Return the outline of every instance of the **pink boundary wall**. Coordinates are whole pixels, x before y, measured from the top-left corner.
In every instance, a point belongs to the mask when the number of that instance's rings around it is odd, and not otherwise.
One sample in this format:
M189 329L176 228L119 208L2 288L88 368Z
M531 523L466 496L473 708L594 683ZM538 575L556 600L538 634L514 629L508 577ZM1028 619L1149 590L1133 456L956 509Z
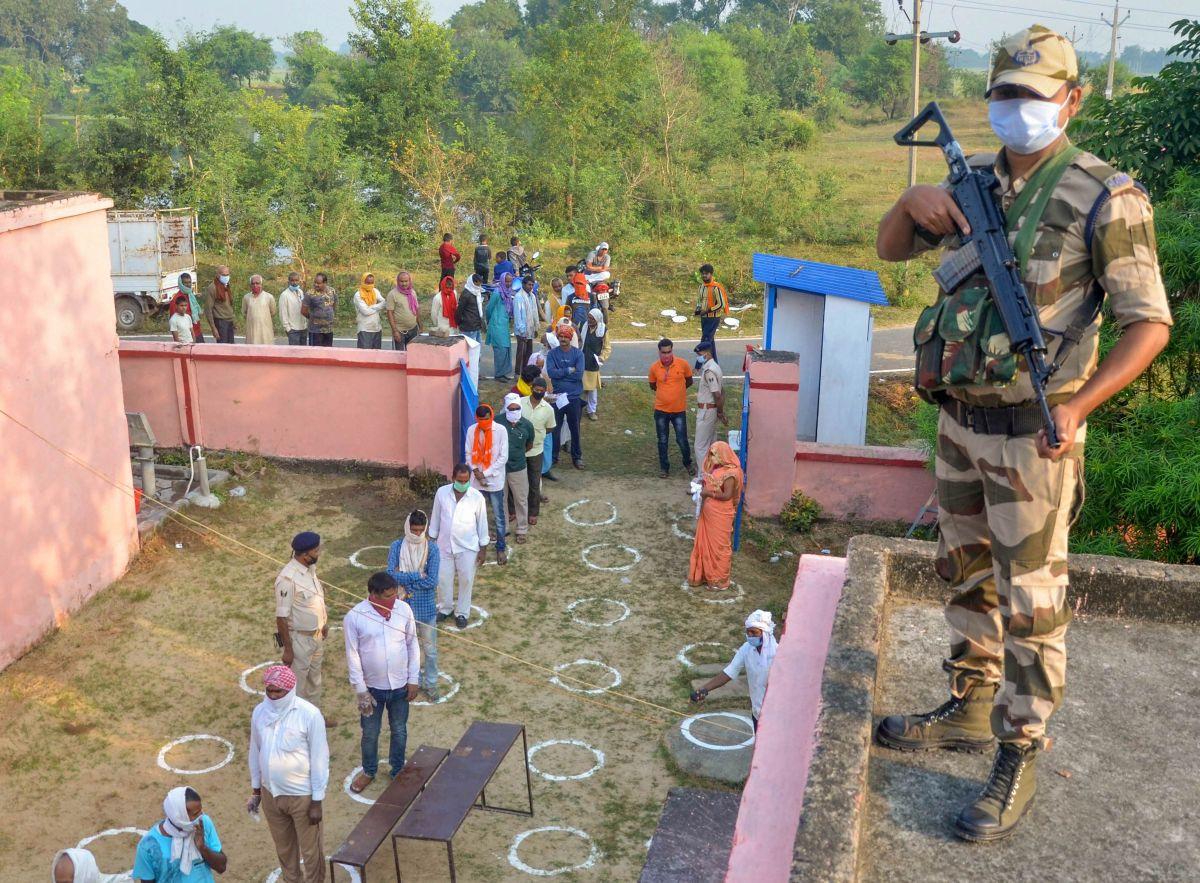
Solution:
M835 614L845 580L846 558L804 555L800 559L783 633L770 674L749 775L744 788L725 880L729 883L752 881L787 881L793 861L793 849L815 744L815 733L820 707L821 683Z
M0 376L0 407L104 476L94 475L5 417L0 416L0 445L4 467L0 474L0 554L5 566L0 586L0 670L7 666L124 572L138 546L127 432L121 395L105 211L113 203L96 194L53 194L0 214L0 301L6 305Z
M459 360L467 355L461 339L431 343L414 342L406 352L327 348L209 344L182 346L169 343L122 341L120 363L126 410L145 412L160 447L200 443L203 447L298 459L365 462L390 466L429 467L448 475L455 459Z
M835 517L869 520L912 520L934 490L934 477L926 468L926 456L916 449L869 446L845 446L796 441L795 432L799 404L800 368L796 354L774 351L751 351L747 357L751 399L747 444L748 467L745 500L746 511L755 516L777 516L795 490L801 490L821 504L825 512Z

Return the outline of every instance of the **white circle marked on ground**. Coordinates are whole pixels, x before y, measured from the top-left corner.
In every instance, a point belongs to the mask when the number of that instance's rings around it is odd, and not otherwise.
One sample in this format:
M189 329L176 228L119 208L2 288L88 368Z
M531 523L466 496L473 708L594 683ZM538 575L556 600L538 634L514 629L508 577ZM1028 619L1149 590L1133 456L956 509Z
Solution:
M157 762L158 766L170 772L181 775L199 775L215 771L229 764L233 758L235 753L234 747L231 742L221 737L207 734L194 734L184 736L174 740L163 746L158 753ZM173 767L166 762L166 755L173 748L188 742L207 740L218 742L226 748L226 757L215 765L202 769L189 770Z
M490 613L480 606L472 605L470 609L478 614L477 618L470 619L467 626L463 630L467 630L480 627L485 624L486 620L490 617Z
M693 520L688 516L681 515L672 520L672 531L676 537L689 541L694 541L695 537L694 531L689 533L680 526L680 522L686 518Z
M351 883L361 883L361 877L357 868L339 863L336 865L347 873ZM282 874L281 868L277 868L265 878L264 883L277 883L281 880ZM303 866L303 858L299 863ZM330 859L327 855L326 862Z
M357 557L364 552L377 549L390 550L390 546L373 545L360 548L349 556L349 563L358 568L370 570L382 570L386 568L386 560L383 565L373 566L361 563Z
M614 689L621 684L622 678L619 672L614 668L600 661L581 658L573 661L559 664L554 667L555 671L561 673L567 668L580 665L594 665L605 669L612 674L613 682L609 687L591 688L584 688L563 682L557 675L550 678L550 682L571 692L595 695Z
M543 877L550 877L587 869L593 866L601 854L598 847L587 833L575 828L560 826L544 826L519 833L514 839L509 849L508 860L511 866L529 875ZM543 832L562 832L571 834L585 840L589 845L589 855L584 861L576 865L548 870L535 868L524 863L519 857L519 847L529 836Z
M699 647L704 647L708 646L726 648L727 645L720 642L699 642L685 645L677 655L677 660L687 668L692 669L700 667L688 658L688 654L693 650Z
M96 834L83 838L76 844L76 848L81 849L85 849L93 842L101 838L125 834L130 834L135 836L140 839L147 833L147 830L134 827L122 827L120 828L107 829ZM132 878L132 866L128 871L122 872Z
M710 590L702 587L694 588L685 581L680 585L684 591L701 601L712 604L727 604L736 602L744 597L744 591L738 583L731 582L729 588L724 590Z
M680 725L682 735L691 743L701 748L718 751L724 751L737 750L748 747L754 743L755 739L752 719L744 714L722 711L696 714L683 720ZM738 721L745 724L751 731L743 742L729 745L724 745L707 742L692 734L691 727L698 720L722 717Z
M572 621L580 625L591 628L610 627L628 618L631 612L629 607L625 602L614 599L597 597L579 599L570 603L566 609L571 615ZM590 622L579 618L574 611L577 606L590 602L602 602L620 606L624 612L615 619L604 622Z
M579 780L591 777L605 765L605 757L603 752L582 741L573 739L551 739L536 744L529 748L528 755L529 767L533 772L550 781L564 781ZM572 775L559 775L547 773L539 769L534 763L533 758L537 751L555 745L569 745L581 747L592 753L595 759L595 763L591 768L581 773Z
M482 566L500 566L496 560L494 546L489 551L487 558ZM508 561L511 563L516 553L516 548L515 544L509 544L506 549Z
M440 671L438 674L438 679L447 681L451 684L450 689L442 693L438 700L432 702L425 700L415 700L409 703L414 706L428 706L445 703L455 696L458 692L460 688L459 682L446 672Z
M269 661L254 666L243 671L240 676L239 681L242 690L252 695L265 696L265 691L251 687L248 682L248 676L255 672L273 665L282 665L281 661Z
M586 566L597 571L608 572L620 572L630 570L640 562L642 557L640 552L633 548L619 544L607 543L598 543L586 547L582 552L582 558ZM601 566L590 562L590 555L601 548L619 548L634 558L629 564L616 566Z
M606 501L596 501L612 510L611 513L606 519L594 521L584 521L576 519L572 514L572 510L578 506L585 505L592 502L589 498L584 498L571 503L564 508L563 513L565 520L574 525L587 527L596 526L602 526L614 523L617 519L617 509L613 503Z

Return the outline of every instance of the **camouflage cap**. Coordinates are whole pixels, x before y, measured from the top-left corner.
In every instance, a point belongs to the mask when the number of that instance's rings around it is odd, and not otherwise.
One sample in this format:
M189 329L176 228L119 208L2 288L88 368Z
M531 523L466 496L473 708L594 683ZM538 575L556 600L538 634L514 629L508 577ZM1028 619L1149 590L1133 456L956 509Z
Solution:
M986 98L996 86L1014 85L1028 88L1045 98L1050 98L1067 82L1077 82L1079 77L1077 57L1071 42L1061 35L1040 24L1036 24L1007 38L993 56Z

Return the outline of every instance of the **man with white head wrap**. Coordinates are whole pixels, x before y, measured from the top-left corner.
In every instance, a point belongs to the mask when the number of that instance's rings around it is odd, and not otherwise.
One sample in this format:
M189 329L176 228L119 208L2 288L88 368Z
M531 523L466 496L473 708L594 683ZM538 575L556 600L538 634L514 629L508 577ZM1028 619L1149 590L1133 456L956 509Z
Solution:
M161 883L213 883L213 872L223 875L228 865L213 820L203 813L200 795L191 788L177 787L168 792L163 802L164 817L144 835L137 848L132 876L135 881Z
M703 702L710 692L733 680L744 671L747 677L752 709L752 715L755 731L758 724L767 687L769 673L778 645L773 633L775 626L770 612L760 609L752 612L745 621L746 640L738 650L733 659L725 669L700 688L691 694L691 702Z
M600 370L603 365L610 357L612 348L607 337L603 311L597 306L589 311L587 322L580 330L584 360L583 388L585 397L587 417L593 421L597 420L598 394L602 386Z
M51 883L129 883L133 879L127 874L105 874L100 872L95 859L89 850L77 848L67 848L59 851L54 857L51 868Z
M528 458L534 447L536 431L531 421L523 415L521 397L517 392L509 392L504 399L504 423L508 436L508 454L505 466L507 504L514 513L516 522L516 543L524 545L529 528L528 501L529 491Z

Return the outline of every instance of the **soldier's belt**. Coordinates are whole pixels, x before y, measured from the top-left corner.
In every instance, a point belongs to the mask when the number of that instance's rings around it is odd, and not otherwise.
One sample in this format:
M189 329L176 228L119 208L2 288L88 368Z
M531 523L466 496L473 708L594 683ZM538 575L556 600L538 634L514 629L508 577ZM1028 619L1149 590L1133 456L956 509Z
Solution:
M944 411L960 425L979 434L1021 436L1036 434L1043 427L1043 417L1039 406L1035 403L989 408L972 406L954 399L948 399L941 404Z

